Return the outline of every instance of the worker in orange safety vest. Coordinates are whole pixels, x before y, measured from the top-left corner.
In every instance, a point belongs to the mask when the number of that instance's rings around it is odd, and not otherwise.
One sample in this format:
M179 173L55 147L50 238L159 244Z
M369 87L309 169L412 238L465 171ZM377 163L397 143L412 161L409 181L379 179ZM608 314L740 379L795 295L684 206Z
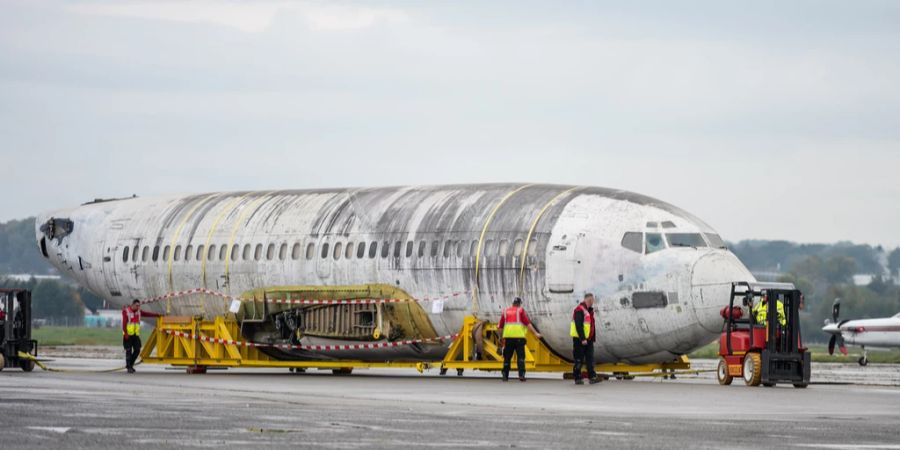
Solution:
M132 304L123 308L122 315L123 346L126 353L126 368L129 373L135 373L134 364L141 352L140 328L142 315L149 317L157 317L160 315L150 312L142 312L140 308L141 302L135 298Z
M526 333L530 330L539 340L542 336L535 329L531 323L525 310L521 307L522 299L516 296L512 305L503 311L498 327L501 337L501 345L503 349L503 361L502 378L504 382L508 380L512 355L515 354L517 359L518 378L522 382L526 381L525 374L525 355Z

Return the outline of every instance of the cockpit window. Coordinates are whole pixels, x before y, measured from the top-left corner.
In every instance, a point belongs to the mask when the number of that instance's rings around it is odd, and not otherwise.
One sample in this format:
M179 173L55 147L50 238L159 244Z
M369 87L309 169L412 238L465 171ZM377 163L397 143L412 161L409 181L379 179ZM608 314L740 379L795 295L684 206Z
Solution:
M666 245L661 234L659 233L646 233L646 253L649 254L665 249Z
M707 245L700 233L668 233L666 236L671 247L691 247L695 248L702 247L706 247Z
M711 247L715 248L726 249L726 244L720 236L716 234L707 233L705 236L709 243Z
M637 232L626 232L622 240L621 245L625 248L633 251L637 253L643 253L643 233Z
M662 227L665 228L676 228L676 226L673 222L669 221L666 221L662 222Z

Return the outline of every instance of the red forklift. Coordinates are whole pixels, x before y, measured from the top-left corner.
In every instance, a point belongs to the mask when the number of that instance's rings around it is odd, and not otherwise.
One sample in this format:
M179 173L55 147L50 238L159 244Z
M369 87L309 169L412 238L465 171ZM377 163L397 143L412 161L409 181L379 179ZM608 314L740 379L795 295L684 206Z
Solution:
M722 309L721 314L725 320L724 329L720 336L717 378L720 385L730 385L735 377L742 377L747 385L772 387L779 383L790 383L797 388L806 388L810 382L811 354L802 344L799 311L803 295L791 283L758 283L736 282L732 284L729 306ZM767 302L765 320L757 321L754 309L761 302ZM779 317L779 309L783 310L784 325ZM780 302L784 309L778 307Z
M31 372L35 366L35 360L20 357L20 352L37 357L37 341L31 338L32 311L31 306L31 292L23 289L0 289L0 370L17 367L26 372Z

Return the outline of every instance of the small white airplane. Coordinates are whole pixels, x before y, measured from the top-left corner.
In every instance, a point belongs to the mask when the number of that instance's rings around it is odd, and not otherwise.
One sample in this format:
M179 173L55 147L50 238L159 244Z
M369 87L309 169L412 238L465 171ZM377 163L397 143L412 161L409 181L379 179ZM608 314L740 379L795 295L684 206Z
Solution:
M823 331L832 335L829 344L829 354L833 354L836 343L843 355L848 355L846 344L857 345L862 348L863 354L857 362L862 366L866 366L868 363L866 346L881 348L900 347L900 313L888 318L880 318L839 321L840 301L838 297L833 304L833 320L826 319Z

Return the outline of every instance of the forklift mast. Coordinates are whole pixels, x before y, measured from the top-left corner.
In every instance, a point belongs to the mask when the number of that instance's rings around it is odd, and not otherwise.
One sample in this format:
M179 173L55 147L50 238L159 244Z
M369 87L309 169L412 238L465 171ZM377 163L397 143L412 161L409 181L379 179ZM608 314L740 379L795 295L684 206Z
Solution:
M27 372L34 369L34 361L26 359L19 358L19 352L27 353L37 357L37 342L32 339L32 313L31 292L24 289L0 289L0 370L6 367L20 367Z

